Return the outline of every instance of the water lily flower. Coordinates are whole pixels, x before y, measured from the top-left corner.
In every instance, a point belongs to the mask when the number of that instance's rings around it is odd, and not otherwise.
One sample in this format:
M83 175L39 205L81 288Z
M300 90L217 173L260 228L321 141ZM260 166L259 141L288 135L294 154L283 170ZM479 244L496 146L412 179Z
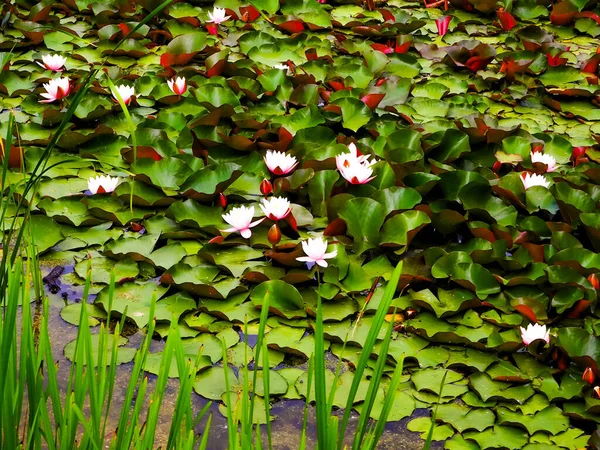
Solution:
M269 170L273 173L277 175L283 175L291 172L298 164L297 159L293 156L288 155L284 152L272 151L267 151L264 160Z
M550 155L540 152L536 151L532 151L530 155L532 164L537 162L541 163L546 164L547 168L547 172L552 172L556 170L558 166L556 159Z
M503 30L505 31L509 31L517 25L517 21L511 13L507 12L502 8L496 11L498 19Z
M336 156L336 166L340 172L351 164L355 162L361 163L366 161L369 166L375 163L373 162L369 162L367 156L363 155L359 155L358 149L354 143L349 143L348 148L349 152L347 153L340 154Z
M66 62L66 58L57 54L51 55L47 54L42 56L42 60L43 64L37 63L41 66L46 68L46 69L58 72L62 69Z
M261 223L265 218L261 218L260 220L252 222L254 214L254 206L248 207L240 206L234 208L228 213L222 215L223 219L232 227L222 231L229 232L239 232L243 238L249 238L251 235L251 228Z
M133 87L122 84L123 85L116 86L116 90L123 101L124 104L127 105L131 102L131 98L135 96L135 91ZM115 91L114 93L113 91L113 96L116 100L117 98Z
M348 147L350 151L336 156L336 166L343 177L352 184L363 184L367 183L373 179L372 175L373 171L371 167L376 161L369 161L367 155L358 155L358 150L353 142Z
M120 177L112 177L107 175L105 176L98 176L88 179L88 189L92 194L103 193L109 193L114 191L118 185L120 181Z
M70 92L70 82L68 78L61 78L49 80L49 83L44 83L43 86L46 91L40 95L47 100L40 100L41 103L50 103L63 98L67 97Z
M528 345L535 340L539 339L543 339L548 344L550 340L550 331L546 329L546 325L533 324L529 324L526 329L522 327L519 327L520 329L522 340L525 345Z
M209 20L207 21L217 25L222 23L225 22L230 19L231 16L226 16L226 10L223 8L214 7L213 12L209 12L208 14Z
M435 20L436 25L438 30L438 34L439 36L443 36L447 33L450 21L451 21L452 17L450 16L443 16L440 18Z
M262 199L260 206L263 212L269 219L274 220L279 220L283 219L288 216L291 211L290 205L290 201L283 197L273 197L269 199Z
M181 95L186 92L187 88L186 79L183 77L177 77L177 79L175 79L167 80L168 85L171 90L177 95Z
M308 256L298 257L295 259L302 262L306 262L310 269L315 263L322 267L327 267L328 265L326 259L334 258L337 254L337 249L327 254L327 241L323 238L313 238L302 242L302 246L304 253Z
M342 176L349 182L352 184L365 184L375 178L372 174L373 174L373 169L369 166L363 163L353 163L348 167L341 171Z
M550 186L550 182L546 180L546 178L542 175L526 173L521 173L521 179L523 183L525 190L529 189L530 187L537 186L542 186L548 189Z

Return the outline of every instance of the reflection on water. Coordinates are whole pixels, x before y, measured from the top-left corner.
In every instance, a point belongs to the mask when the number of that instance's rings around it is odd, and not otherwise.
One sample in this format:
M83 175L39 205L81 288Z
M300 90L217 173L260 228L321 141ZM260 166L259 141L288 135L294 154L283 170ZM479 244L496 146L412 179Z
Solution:
M81 301L82 289L77 286L68 286L58 280L60 291L53 293L46 291L50 301L49 334L53 346L54 358L58 365L59 386L66 391L70 362L65 358L63 350L66 344L76 338L77 327L67 323L60 318L60 311L65 305ZM271 414L277 418L272 422L273 448L277 450L297 450L302 426L304 402L299 400L277 400L272 405ZM421 449L424 445L418 434L407 431L406 423L415 417L429 415L428 410L416 410L414 415L399 422L389 423L377 448L383 450ZM178 391L178 379L169 379L164 398L155 437L156 447L166 444L169 433L170 421L174 414L174 408ZM118 422L120 409L124 401L132 363L117 366L115 386L107 430L107 440L110 440ZM226 417L220 415L216 401L211 407L206 417L199 424L197 430L200 434L204 429L208 414L212 414L212 422L207 446L211 450L226 450L228 442ZM309 409L307 449L315 449L316 419L313 408ZM145 336L139 331L128 333L129 342L127 346L138 348ZM208 401L193 392L192 397L193 410L197 414ZM352 431L358 420L358 414L352 414L347 434L349 444ZM157 376L148 374L149 381L147 399L151 396ZM153 341L151 348L153 352L161 350L163 342ZM437 443L431 448L442 448L443 444ZM62 275L72 272L72 268L67 268ZM49 273L49 269L42 268L43 274ZM341 417L342 411L335 411ZM266 437L266 427L262 435ZM39 308L34 308L39 313Z

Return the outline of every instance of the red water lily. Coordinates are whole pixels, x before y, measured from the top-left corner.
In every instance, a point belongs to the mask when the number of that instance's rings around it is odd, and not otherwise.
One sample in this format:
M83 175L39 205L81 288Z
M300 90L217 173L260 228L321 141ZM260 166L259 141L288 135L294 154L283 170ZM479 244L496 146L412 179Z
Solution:
M511 13L507 12L502 8L496 11L498 19L503 30L505 31L509 31L517 25L517 21Z
M440 18L435 20L436 25L438 30L438 34L439 36L443 36L447 33L450 21L451 21L452 17L450 16L443 16Z

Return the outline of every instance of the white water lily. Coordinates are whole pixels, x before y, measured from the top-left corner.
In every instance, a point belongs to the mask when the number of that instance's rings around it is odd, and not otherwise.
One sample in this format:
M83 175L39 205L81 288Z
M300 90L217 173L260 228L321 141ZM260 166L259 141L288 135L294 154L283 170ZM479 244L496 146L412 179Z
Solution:
M307 256L301 257L297 257L296 260L307 263L309 270L315 263L322 267L327 267L328 265L326 259L334 258L337 254L337 250L327 253L328 242L323 238L313 238L302 242L302 246L303 250Z
M274 220L280 220L285 218L291 211L290 205L290 201L283 197L272 197L269 199L262 199L260 206L263 212L269 219Z
M222 231L229 232L239 232L243 238L247 238L251 237L251 232L250 228L255 226L262 222L265 218L252 222L254 214L254 207L239 206L234 208L228 213L222 215L223 219L232 227Z
M59 78L50 80L49 83L44 83L43 86L46 92L40 95L46 99L44 100L40 100L41 103L50 103L57 100L60 100L65 97L70 93L70 82L68 78Z
M535 340L540 339L544 340L548 344L550 340L550 332L545 325L533 324L529 324L526 329L522 327L519 327L520 329L522 340L525 345L528 345Z
M288 155L284 152L272 151L267 151L264 160L269 170L273 173L277 175L281 175L286 174L292 171L298 164L297 160L294 156Z
M131 98L135 96L135 91L133 87L125 85L121 84L123 85L116 86L115 88L125 105L129 104L131 100ZM116 94L113 90L113 96L116 100L117 98Z
M109 193L114 191L118 185L120 181L120 177L113 177L107 175L103 176L98 176L88 179L88 187L89 191L93 194L102 193Z
M66 62L66 58L57 54L51 55L47 54L42 56L42 60L43 64L37 63L41 66L49 70L56 71L56 72L61 71Z
M545 164L547 167L547 172L552 172L556 170L558 166L556 159L550 155L541 152L535 151L530 154L532 164L537 162Z
M186 79L183 77L177 77L177 79L167 80L168 85L171 90L177 95L181 95L186 92L187 88Z
M353 142L348 146L349 152L345 153L336 156L336 165L339 171L346 180L353 184L363 184L367 183L373 179L372 175L373 171L371 167L376 161L370 161L366 155L358 155L358 150Z
M220 24L230 19L230 16L226 16L226 10L223 8L214 7L213 12L209 12L208 15L209 19L208 22L211 22L215 24Z
M550 186L550 182L542 175L526 173L521 173L521 179L523 183L525 190L526 190L534 186L544 186L547 190Z
M285 71L285 72L287 76L291 76L293 73L289 66L290 65L283 63L285 64L276 64L271 67L274 69L281 70Z

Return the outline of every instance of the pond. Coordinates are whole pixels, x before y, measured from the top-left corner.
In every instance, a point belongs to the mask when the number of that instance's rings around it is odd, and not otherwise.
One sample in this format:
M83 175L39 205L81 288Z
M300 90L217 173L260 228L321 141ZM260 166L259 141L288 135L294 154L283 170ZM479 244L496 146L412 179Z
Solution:
M21 0L6 6L0 26L0 121L2 258L0 266L0 360L2 448L88 447L193 448L253 448L255 421L263 441L271 429L274 448L339 447L336 434L354 449L390 448L508 449L600 448L600 318L597 305L600 282L600 129L597 39L600 21L596 4L570 0L558 3L526 0L359 1L339 0L96 1L32 2ZM29 286L39 290L38 261L49 300L32 295L33 327L25 307ZM110 355L115 363L105 370L92 369ZM192 420L210 401L214 402L198 424ZM105 425L103 407L111 400Z

